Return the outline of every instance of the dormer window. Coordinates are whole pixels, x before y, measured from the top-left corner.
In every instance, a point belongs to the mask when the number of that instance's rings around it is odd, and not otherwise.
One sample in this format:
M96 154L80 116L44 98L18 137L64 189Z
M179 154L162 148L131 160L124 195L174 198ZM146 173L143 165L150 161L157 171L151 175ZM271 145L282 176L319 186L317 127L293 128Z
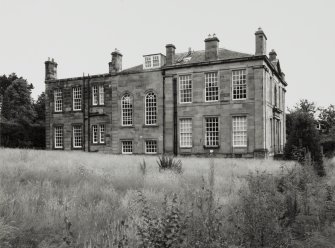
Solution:
M145 55L144 58L144 69L151 69L158 68L162 65L163 65L164 56L161 54L155 54L151 55Z

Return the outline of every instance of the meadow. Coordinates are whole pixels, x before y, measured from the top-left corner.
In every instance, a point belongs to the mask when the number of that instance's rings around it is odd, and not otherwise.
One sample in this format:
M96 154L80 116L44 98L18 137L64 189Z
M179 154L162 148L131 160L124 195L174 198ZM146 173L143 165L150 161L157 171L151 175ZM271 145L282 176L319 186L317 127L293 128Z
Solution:
M320 179L314 175L310 168L304 168L292 162L267 160L247 159L198 158L194 157L181 158L183 173L178 173L169 170L159 171L156 156L123 156L93 153L0 149L0 247L192 247L295 247L304 246L306 240L311 240L320 247L333 247L335 240L330 238L335 234L332 207L335 200L333 196L335 185L335 160L327 162L328 177ZM298 234L291 230L301 230L300 224L305 226L306 220L311 227ZM303 180L304 186L299 188Z

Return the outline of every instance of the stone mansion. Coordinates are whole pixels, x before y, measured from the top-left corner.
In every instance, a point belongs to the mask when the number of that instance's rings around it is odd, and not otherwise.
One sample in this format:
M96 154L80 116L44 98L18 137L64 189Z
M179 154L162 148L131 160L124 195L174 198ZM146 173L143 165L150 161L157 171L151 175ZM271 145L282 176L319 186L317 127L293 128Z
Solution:
M116 154L152 154L169 153L177 155L205 155L211 153L215 155L227 157L266 157L282 152L285 141L285 93L287 84L275 51L273 49L267 57L266 43L268 39L262 29L255 31L255 54L240 53L219 47L219 39L214 34L204 40L204 50L177 53L175 45L171 44L166 45L166 54L156 53L143 56L143 64L126 69L122 69L122 54L117 50L113 51L108 73L62 79L57 79L57 64L53 59L45 62L46 108L46 149L63 150L80 150L90 152L102 152Z

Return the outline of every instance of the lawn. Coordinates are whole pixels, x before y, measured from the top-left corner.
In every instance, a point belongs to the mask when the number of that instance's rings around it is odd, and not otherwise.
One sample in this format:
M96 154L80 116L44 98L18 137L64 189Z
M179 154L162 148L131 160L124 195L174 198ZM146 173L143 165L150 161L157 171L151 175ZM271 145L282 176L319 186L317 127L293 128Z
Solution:
M282 176L294 167L294 162L248 159L200 158L190 157L176 158L182 161L183 173L179 174L169 171L159 171L156 156L125 156L93 153L23 150L15 149L0 149L0 247L89 247L92 243L100 247L129 247L146 247L144 229L151 234L157 230L156 226L167 226L163 223L173 223L172 219L177 223L170 233L175 236L184 235L184 244L165 247L192 247L197 247L190 238L199 236L194 229L179 227L191 219L194 226L204 223L216 223L215 219L207 219L217 215L213 211L220 211L220 216L227 215L239 204L241 196L240 192L247 187L249 173L260 174L265 171L269 178ZM190 230L188 234L180 234L185 229ZM143 216L147 218L147 223L143 223ZM163 245L153 245L151 247L163 247ZM143 170L143 160L147 166ZM330 177L327 181L335 183ZM267 181L272 184L274 179ZM210 213L208 216L203 212Z

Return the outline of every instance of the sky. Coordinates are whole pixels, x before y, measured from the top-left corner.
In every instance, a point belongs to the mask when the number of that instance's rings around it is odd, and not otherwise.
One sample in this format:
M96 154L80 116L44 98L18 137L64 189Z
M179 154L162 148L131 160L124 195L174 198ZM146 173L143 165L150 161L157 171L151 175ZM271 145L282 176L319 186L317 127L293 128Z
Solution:
M332 73L335 63L335 0L327 0L220 0L193 1L185 0L36 0L0 0L0 75L14 72L34 85L33 95L35 99L45 88L44 82L45 72L44 63L50 56L58 63L58 78L77 77L82 75L108 73L108 64L111 60L111 53L116 48L123 53L123 69L143 63L143 55L160 52L165 54L165 45L173 42L179 52L187 51L190 46L194 50L204 50L204 38L213 33L220 39L220 47L236 51L255 54L255 32L260 26L268 37L267 46L268 52L275 49L287 82L286 106L291 107L301 99L307 99L325 107L335 103L335 81Z

